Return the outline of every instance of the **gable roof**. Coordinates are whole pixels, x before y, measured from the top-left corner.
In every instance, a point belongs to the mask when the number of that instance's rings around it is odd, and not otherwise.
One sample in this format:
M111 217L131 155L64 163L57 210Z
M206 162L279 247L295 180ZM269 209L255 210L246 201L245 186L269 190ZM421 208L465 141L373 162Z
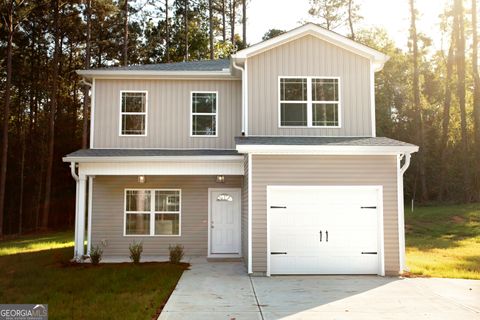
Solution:
M237 52L232 58L242 60L256 55L307 35L313 36L349 51L371 60L374 66L374 70L378 71L382 69L385 62L388 61L389 57L383 53L360 43L352 40L337 33L326 29L313 23L308 23L278 36L251 46Z

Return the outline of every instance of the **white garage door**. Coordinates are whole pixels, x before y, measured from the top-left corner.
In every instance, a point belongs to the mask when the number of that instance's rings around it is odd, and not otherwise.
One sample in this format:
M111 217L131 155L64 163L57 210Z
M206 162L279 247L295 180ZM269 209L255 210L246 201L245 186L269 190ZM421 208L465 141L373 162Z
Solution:
M378 187L314 187L310 186L288 187L275 186L267 188L270 247L270 274L379 274L380 262L378 221L380 198Z

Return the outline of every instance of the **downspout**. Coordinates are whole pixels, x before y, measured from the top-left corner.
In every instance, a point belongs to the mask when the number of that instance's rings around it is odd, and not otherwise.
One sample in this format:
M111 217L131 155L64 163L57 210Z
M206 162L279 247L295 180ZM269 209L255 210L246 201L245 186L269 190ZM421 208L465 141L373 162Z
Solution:
M70 166L71 170L71 174L74 179L76 183L76 187L75 210L75 221L74 248L74 259L76 259L78 255L76 246L77 242L77 237L78 217L78 200L79 182L79 178L76 172L76 164L75 162L71 162Z
M244 67L241 67L236 63L235 58L232 58L232 64L234 68L241 71L242 75L242 119L241 132L243 137L245 134L245 99L246 101L245 92L245 71Z
M399 241L399 253L400 273L402 273L406 270L405 255L405 228L404 205L403 180L403 176L410 164L411 157L411 153L406 153L398 156L398 171L397 184L398 192L397 190L398 200L398 219ZM405 156L405 160L404 165L400 167L401 161Z

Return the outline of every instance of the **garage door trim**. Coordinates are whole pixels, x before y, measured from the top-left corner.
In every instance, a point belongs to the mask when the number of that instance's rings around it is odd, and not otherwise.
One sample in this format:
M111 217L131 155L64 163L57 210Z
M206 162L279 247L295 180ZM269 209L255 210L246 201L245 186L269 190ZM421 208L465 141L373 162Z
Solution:
M377 220L378 234L378 242L379 246L378 251L378 257L379 269L378 275L383 276L385 275L384 245L383 211L383 185L306 185L267 185L267 214L266 218L267 230L266 234L267 240L267 270L266 275L270 277L270 259L271 255L270 244L270 220L269 216L271 208L274 204L270 202L271 197L268 196L271 191L278 190L293 189L297 191L314 189L337 190L346 190L350 189L361 190L376 190L378 202L377 206L378 214Z

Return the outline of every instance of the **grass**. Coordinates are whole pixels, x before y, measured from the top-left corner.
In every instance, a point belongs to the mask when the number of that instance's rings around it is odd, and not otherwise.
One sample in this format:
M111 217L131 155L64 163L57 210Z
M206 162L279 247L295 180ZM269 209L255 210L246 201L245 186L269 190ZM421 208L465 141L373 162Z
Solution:
M405 215L406 227L406 261L411 274L423 276L453 278L480 279L480 203L463 205L418 207L412 214L406 207Z
M9 241L0 242L0 302L5 303L48 303L50 319L152 319L157 315L175 287L187 265L173 265L169 263L145 263L134 265L129 263L92 265L88 264L73 264L67 263L73 254L72 239L74 234L65 232L39 236L36 241L33 236Z

